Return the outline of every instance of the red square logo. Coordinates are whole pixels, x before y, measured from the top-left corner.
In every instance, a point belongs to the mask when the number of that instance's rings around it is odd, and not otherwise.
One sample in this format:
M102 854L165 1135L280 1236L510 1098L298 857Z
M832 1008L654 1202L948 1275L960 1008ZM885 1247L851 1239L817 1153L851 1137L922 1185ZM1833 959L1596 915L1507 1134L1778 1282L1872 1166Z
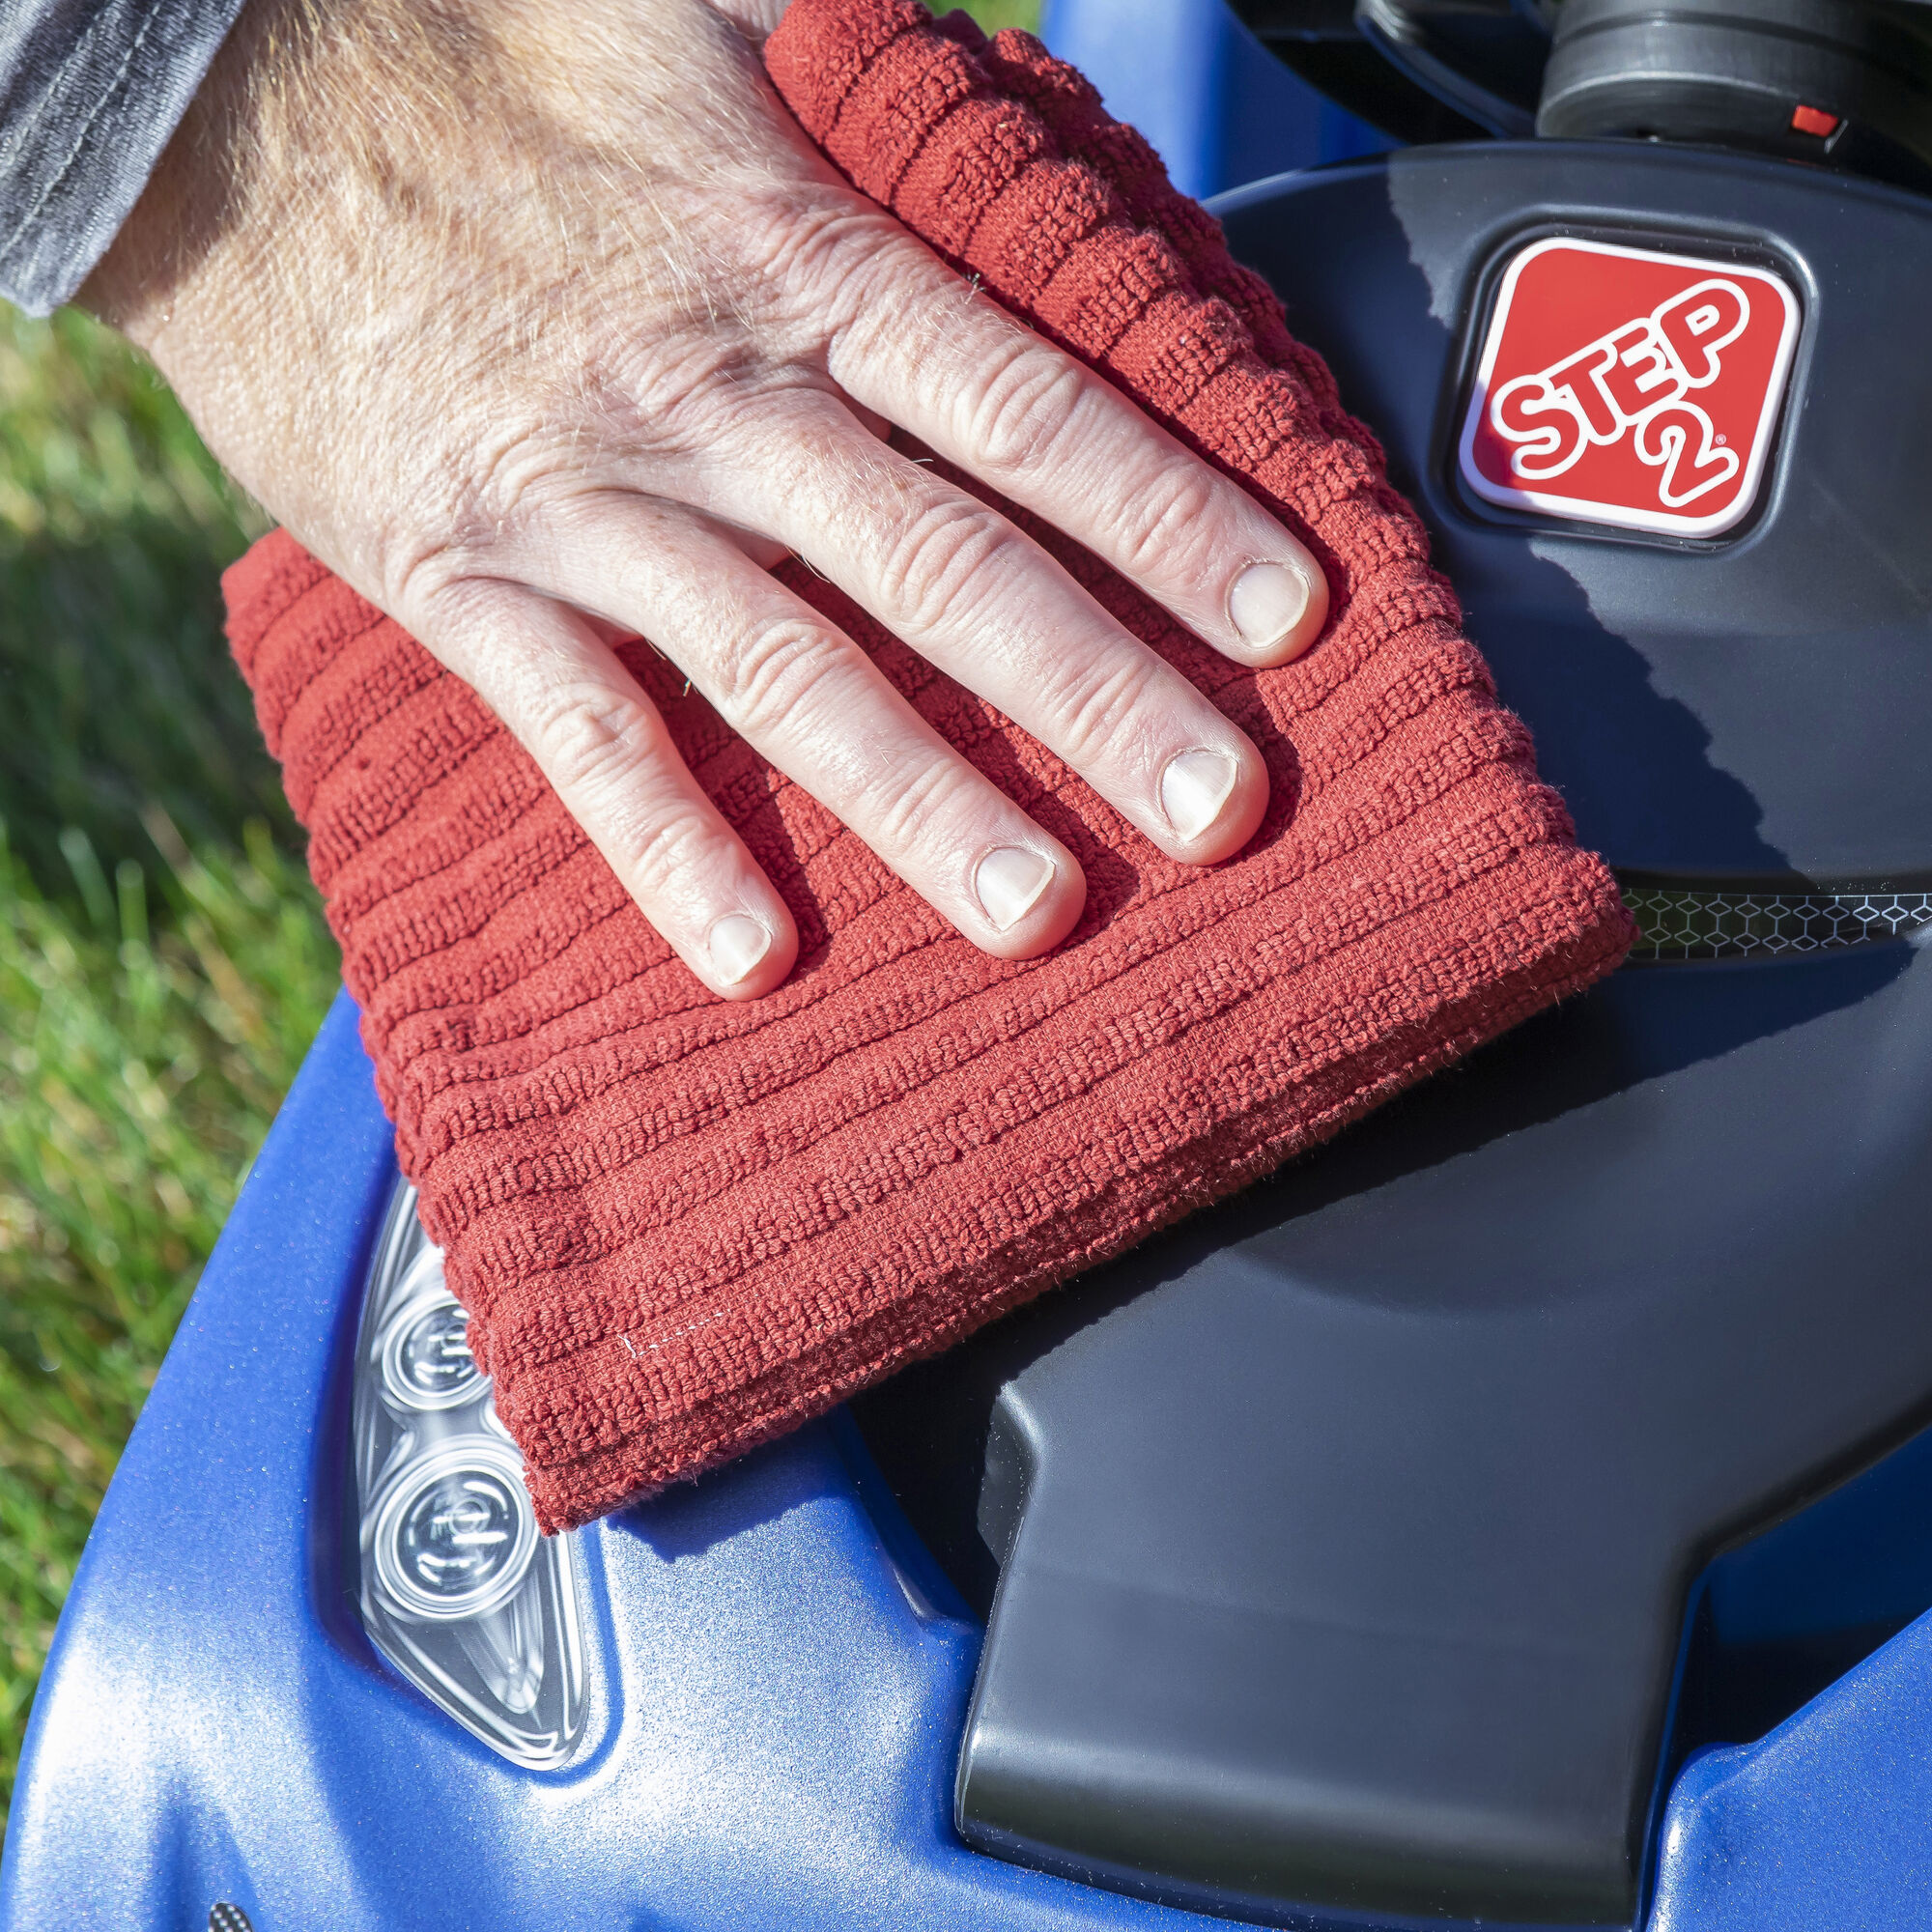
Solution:
M1760 269L1585 241L1550 237L1517 252L1502 277L1463 431L1459 458L1465 485L1490 503L1621 527L1694 536L1712 536L1741 522L1756 499L1795 348L1800 313L1795 295L1779 276Z

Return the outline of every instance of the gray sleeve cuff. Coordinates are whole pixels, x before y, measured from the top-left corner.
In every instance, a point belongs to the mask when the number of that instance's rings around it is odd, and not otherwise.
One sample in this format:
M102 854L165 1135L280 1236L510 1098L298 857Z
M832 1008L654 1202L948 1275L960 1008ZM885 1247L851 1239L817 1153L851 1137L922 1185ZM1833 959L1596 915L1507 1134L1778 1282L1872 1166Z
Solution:
M241 8L242 0L0 0L0 295L34 315L44 315L73 295L124 223Z

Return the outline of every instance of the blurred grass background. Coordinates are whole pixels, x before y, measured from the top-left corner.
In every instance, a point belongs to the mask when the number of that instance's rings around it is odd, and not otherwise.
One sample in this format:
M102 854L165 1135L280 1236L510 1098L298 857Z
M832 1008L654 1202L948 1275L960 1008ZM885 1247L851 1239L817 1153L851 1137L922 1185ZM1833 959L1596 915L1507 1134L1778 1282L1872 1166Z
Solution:
M32 323L0 304L0 1833L35 1684L94 1512L235 1193L336 985L337 956L300 860L301 844L221 637L218 574L268 523L227 484L163 384L133 351L73 310ZM969 9L987 30L1037 24L1039 0L974 0Z
M954 0L971 14L984 31L990 34L1009 27L1016 27L1031 32L1037 29L1042 0ZM949 11L945 0L927 0L937 14Z
M0 306L0 1818L4 1816L32 1691L94 1511L244 1170L334 988L337 958L298 857L299 841L220 635L218 573L266 524L230 490L164 386L136 354L73 311L34 324Z

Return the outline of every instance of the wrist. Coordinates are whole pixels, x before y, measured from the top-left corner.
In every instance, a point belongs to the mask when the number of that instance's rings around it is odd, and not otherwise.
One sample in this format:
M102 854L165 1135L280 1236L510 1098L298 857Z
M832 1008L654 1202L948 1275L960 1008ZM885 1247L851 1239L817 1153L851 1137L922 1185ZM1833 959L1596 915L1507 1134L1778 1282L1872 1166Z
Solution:
M302 42L302 9L284 0L249 0L218 52L129 215L76 298L81 304L154 354L181 298L206 282L212 265L238 233L264 154L264 108L285 86Z

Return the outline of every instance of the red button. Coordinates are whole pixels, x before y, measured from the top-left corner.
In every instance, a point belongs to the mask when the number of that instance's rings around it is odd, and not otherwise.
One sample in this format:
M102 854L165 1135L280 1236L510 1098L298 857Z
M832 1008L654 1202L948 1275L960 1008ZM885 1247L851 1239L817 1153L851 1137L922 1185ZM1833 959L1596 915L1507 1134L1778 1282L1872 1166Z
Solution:
M1791 126L1796 131L1822 138L1831 136L1840 125L1840 117L1819 108L1801 104L1795 107L1791 119Z

